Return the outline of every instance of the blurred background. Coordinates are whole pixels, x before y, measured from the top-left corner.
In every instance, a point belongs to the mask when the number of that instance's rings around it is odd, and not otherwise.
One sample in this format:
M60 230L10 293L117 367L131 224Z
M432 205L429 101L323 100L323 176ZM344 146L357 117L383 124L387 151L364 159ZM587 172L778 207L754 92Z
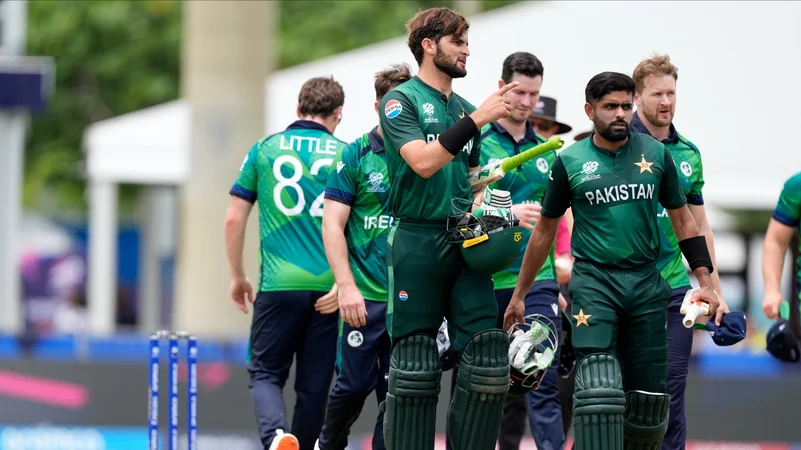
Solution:
M455 90L477 105L496 88L503 59L514 51L531 51L545 63L543 94L558 100L557 119L574 129L563 136L568 143L591 126L583 111L583 88L591 76L606 69L630 73L639 61L655 52L668 53L679 68L676 126L702 150L706 182L705 199L714 233L724 296L731 309L748 313L748 340L732 347L716 347L706 333L696 332L687 393L689 449L801 449L801 366L781 363L765 353L765 332L771 324L762 314L761 252L763 235L784 181L801 169L801 156L791 135L801 121L801 93L794 88L801 64L800 2L316 1L40 1L0 0L0 341L0 449L143 449L147 442L147 334L158 329L187 330L199 336L200 448L259 449L245 368L249 319L230 304L222 230L229 190L244 155L256 139L283 129L295 118L296 94L309 77L332 74L346 89L344 116L335 136L348 142L376 124L372 76L386 65L404 61L417 68L405 42L405 23L419 8L453 6L471 20L468 77L454 82ZM353 430L350 449L367 449L377 407L371 397ZM247 268L252 280L257 274L257 221L254 213L248 232ZM785 296L793 295L793 255L786 255ZM442 393L439 432L443 433L447 393ZM290 415L294 399L291 377L285 395ZM182 406L186 369L180 364ZM443 375L443 387L450 384L450 372ZM524 450L536 448L529 436ZM182 433L187 417L181 408Z

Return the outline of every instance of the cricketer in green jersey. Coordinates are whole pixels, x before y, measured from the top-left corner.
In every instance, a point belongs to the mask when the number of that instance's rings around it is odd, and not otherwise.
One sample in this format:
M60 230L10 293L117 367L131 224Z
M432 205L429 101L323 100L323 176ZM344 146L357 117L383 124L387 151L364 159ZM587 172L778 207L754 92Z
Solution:
M541 61L532 53L518 52L510 55L504 60L499 87L514 80L521 83L507 94L512 102L511 115L483 127L481 147L481 167L492 161L516 155L546 141L544 137L537 133L528 119L538 103L544 70ZM565 438L562 426L557 384L557 365L553 364L540 381L538 388L521 397L509 397L504 407L498 439L499 450L517 450L525 431L526 416L538 449L560 449L564 446ZM538 220L550 169L556 157L556 151L551 151L521 165L490 187L510 192L513 205L511 210L523 223L523 249L527 243L534 225ZM558 336L561 332L561 320L558 302L559 291L554 264L554 249L552 249L525 298L526 315L539 314L549 318L554 324L553 332ZM522 250L516 262L504 271L493 275L496 300L499 312L497 326L502 327L504 313L516 285L524 254ZM558 347L554 357L557 361L560 356Z
M385 400L387 387L385 377L388 371L390 348L390 341L386 326L387 291L386 242L393 218L388 215L389 183L382 131L379 125L352 143L336 158L326 186L323 220L323 239L328 259L336 280L341 321L338 344L337 379L329 396L325 421L315 450L344 450L347 446L350 427L358 418L368 395L375 390L378 403ZM410 68L403 63L377 73L374 85L376 93L375 110L379 113L379 102L388 91L411 78ZM372 441L372 450L385 450L383 434L383 414L379 413Z
M782 292L781 279L786 253L794 236L801 230L801 171L785 181L771 218L764 241L762 268L764 283L763 311L768 319L780 319L780 306L784 303L785 299ZM795 274L795 283L797 287L801 278L801 271ZM801 259L799 259L799 267L801 267ZM797 289L800 293L801 289Z
M509 114L510 102L504 95L518 84L508 84L490 96L478 109L452 91L452 79L466 76L468 22L463 16L447 8L433 8L417 13L407 24L409 46L419 66L418 75L389 92L382 100L379 115L384 139L390 186L389 212L395 218L388 238L387 257L389 288L387 323L392 342L387 400L384 404L385 443L388 450L434 450L436 406L440 390L441 366L435 338L444 316L447 320L452 351L459 357L460 371L448 416L448 435L454 450L490 450L494 448L503 404L509 388L508 334L495 327L497 312L491 275L471 268L462 257L459 246L448 242L447 219L454 214L454 201L475 201L468 180L469 173L480 168L480 128Z
M714 237L706 215L702 191L704 184L702 159L698 148L678 132L673 124L677 94L676 89L678 70L667 55L659 55L640 61L632 74L636 87L635 102L637 109L633 115L631 128L633 132L647 134L663 143L677 166L680 186L700 233L706 237L712 261L715 266ZM661 445L661 450L683 450L686 440L685 390L694 332L692 328L686 328L682 322L684 316L680 311L686 292L692 288L672 224L666 210L659 204L658 217L661 244L657 267L672 289L668 309L667 332L668 366L666 389L671 398L668 429ZM718 272L711 273L712 284L719 297L720 304L715 317L717 326L728 308L722 297Z
M336 358L337 313L337 297L332 287L334 280L326 259L321 236L324 188L332 163L346 145L332 135L341 118L344 93L339 83L330 78L312 78L300 89L297 121L281 132L258 141L247 154L231 192L231 201L225 223L225 239L232 280L230 296L240 311L247 314L247 302L254 303L249 348L250 391L255 411L261 439L267 449L295 450L313 448L323 423L326 403ZM254 202L259 202L260 236L260 272L256 298L242 265L246 223ZM288 431L282 391L297 353L296 405L290 435Z
M560 153L553 165L541 212L528 246L515 292L506 313L505 325L522 322L524 297L551 249L560 218L568 207L572 206L573 218L572 251L576 260L569 289L573 319L572 340L577 362L573 411L575 432L574 448L578 450L604 450L630 448L657 449L666 431L670 396L665 393L667 356L665 323L670 287L656 268L660 239L657 218L657 202L668 210L681 248L701 286L695 298L709 303L711 315L718 307L710 276L713 267L704 236L700 236L681 189L673 160L663 144L644 134L632 134L630 130L635 82L626 74L604 72L593 77L587 85L585 111L597 130L589 138L574 144Z

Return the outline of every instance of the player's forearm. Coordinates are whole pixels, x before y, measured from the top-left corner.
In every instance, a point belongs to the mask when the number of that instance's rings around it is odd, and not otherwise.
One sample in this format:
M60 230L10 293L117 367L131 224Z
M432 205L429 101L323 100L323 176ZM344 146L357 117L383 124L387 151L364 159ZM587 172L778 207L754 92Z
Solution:
M338 286L348 286L355 285L355 281L349 263L347 244L344 232L344 228L338 224L331 224L323 222L323 240L326 257L334 275L335 281Z
M668 214L671 220L671 223L678 241L682 241L692 237L696 237L700 235L698 228L694 219L688 208L685 206L676 210L668 210Z
M226 252L228 260L230 275L233 278L240 278L245 276L243 260L244 244L245 239L246 221L240 218L227 218L225 222L224 232L225 240Z
M713 265L716 269L717 267L714 240L714 234L707 220L700 224L699 230L700 234L704 235L706 239L707 245ZM716 270L711 275L711 280L713 288L718 294L722 295L719 272L720 271Z
M449 152L436 140L426 144L422 144L408 148L404 147L400 153L406 162L417 174L423 178L429 178L443 167L453 160L454 155Z
M533 284L535 279L545 262L550 252L551 247L555 237L559 219L553 219L543 217L537 222L526 249L518 279L513 296L517 298L522 298L530 289Z
M781 293L781 276L783 269L785 256L787 248L777 241L768 235L765 240L763 249L762 272L764 283L764 292Z

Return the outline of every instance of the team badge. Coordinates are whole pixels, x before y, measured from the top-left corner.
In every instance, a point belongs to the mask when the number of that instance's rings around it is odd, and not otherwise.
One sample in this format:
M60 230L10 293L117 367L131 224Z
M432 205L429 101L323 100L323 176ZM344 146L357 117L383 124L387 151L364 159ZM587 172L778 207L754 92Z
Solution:
M691 176L693 172L691 165L686 161L682 161L680 164L680 169L683 174L687 177Z
M393 99L388 101L385 107L385 116L391 119L397 117L402 111L402 104L397 100Z
M650 173L653 173L651 167L653 164L653 162L647 162L643 153L642 157L641 162L637 163L633 163L640 168L640 173L642 173L646 171Z
M536 161L536 166L539 171L544 174L545 173L549 172L549 167L548 162L544 159L539 157Z
M583 309L580 309L580 311L578 315L573 315L577 322L577 327L582 325L582 324L588 327L589 327L588 319L593 316L591 315L586 315L583 313Z
M352 347L359 347L364 341L362 333L356 330L354 330L349 333L347 338L348 344Z
M402 301L406 301L408 298L408 294L405 292L407 291L400 291L399 294L399 299Z

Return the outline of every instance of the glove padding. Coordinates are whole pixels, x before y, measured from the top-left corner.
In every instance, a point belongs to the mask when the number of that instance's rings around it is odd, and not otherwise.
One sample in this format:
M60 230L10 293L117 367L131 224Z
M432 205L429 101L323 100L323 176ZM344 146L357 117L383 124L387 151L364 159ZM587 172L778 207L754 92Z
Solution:
M544 371L548 369L554 360L554 351L551 347L546 348L541 352L536 351L539 344L543 342L547 338L550 331L547 327L538 323L534 323L528 331L519 330L515 331L512 335L513 340L509 350L509 357L510 365L524 375L528 376L540 371Z

